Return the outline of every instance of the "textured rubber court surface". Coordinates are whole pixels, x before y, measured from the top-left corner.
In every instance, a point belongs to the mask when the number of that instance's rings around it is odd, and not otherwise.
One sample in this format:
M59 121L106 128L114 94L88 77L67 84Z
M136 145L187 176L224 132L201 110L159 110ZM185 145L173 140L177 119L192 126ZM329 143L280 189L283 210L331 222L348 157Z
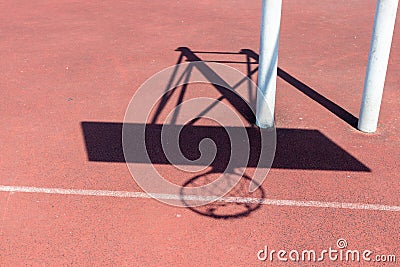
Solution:
M118 147L120 129L128 103L141 84L155 73L176 63L185 50L183 61L198 60L225 62L256 79L261 1L62 1L1 1L0 32L0 144L0 266L49 265L209 266L240 266L291 265L277 260L262 262L257 259L257 252L265 247L276 250L322 250L336 247L337 239L346 239L348 249L371 250L374 255L396 255L400 262L400 178L399 172L400 150L400 108L400 56L399 19L396 24L382 105L378 133L369 135L360 133L354 127L359 109L376 1L357 0L353 1L310 0L283 1L276 114L276 126L278 130L277 158L261 188L252 195L246 192L246 178L231 195L245 200L251 197L262 198L262 203L220 202L193 209L172 207L147 197L133 179L119 151L107 152L110 147ZM185 97L205 96L218 98L221 94L212 87L188 86ZM183 184L188 180L172 167L164 164L157 166L177 184ZM301 265L345 265L349 263L325 260L319 263L305 262ZM114 137L102 144L102 136Z

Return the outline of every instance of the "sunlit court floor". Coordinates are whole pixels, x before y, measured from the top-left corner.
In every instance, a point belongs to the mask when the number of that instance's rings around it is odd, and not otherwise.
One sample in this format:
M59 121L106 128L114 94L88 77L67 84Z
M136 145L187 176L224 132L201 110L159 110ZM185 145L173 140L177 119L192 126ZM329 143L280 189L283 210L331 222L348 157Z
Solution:
M275 160L262 186L252 193L248 192L249 179L257 164L248 164L248 171L230 193L216 202L197 207L175 207L151 198L135 181L126 164L121 144L124 116L131 99L146 80L165 68L187 62L221 63L233 67L256 82L257 78L261 1L141 1L0 1L0 34L0 266L7 266L261 266L311 266L340 266L384 264L394 266L400 262L400 133L399 105L400 99L400 19L396 23L377 132L373 134L360 133L356 128L367 62L376 2L372 0L337 1L317 0L283 1L275 116L277 144ZM154 120L127 124L133 130L147 124L156 134L164 124L173 129L177 124L163 122L175 104L194 98L207 97L220 100L241 116L243 111L219 87L209 84L191 84L177 87L166 103L152 113ZM176 185L191 187L212 181L217 172L210 171L198 176L180 171L161 157L155 157L154 167ZM191 149L198 144L192 139L211 133L221 139L220 126L204 119L196 122L183 139L183 146ZM141 180L145 179L147 163L138 156L129 161L142 173ZM255 104L255 91L246 80L248 101ZM152 137L152 149L158 154L160 134ZM244 126L250 134L258 129L244 119ZM159 196L164 201L180 197L172 193ZM158 84L165 87L170 80L164 79Z

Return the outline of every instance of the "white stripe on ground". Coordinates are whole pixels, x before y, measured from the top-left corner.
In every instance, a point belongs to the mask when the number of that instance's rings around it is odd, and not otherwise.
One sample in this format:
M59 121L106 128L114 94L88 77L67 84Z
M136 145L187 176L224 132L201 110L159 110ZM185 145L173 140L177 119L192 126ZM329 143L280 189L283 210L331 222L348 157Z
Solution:
M66 189L60 188L46 188L36 187L14 186L8 186L0 185L0 192L10 192L33 193L55 194L62 195L94 196L105 197L132 198L148 198L146 199L154 198L168 200L193 200L207 202L218 197L215 196L207 196L187 195L183 196L171 194L156 194L154 193L150 194L142 192L117 191L101 190ZM217 202L238 203L259 203L263 205L284 206L310 207L323 208L349 209L362 210L392 211L396 212L400 212L400 206L394 206L375 204L353 203L328 202L312 201L281 200L275 199L256 198L238 197L222 197L217 200Z

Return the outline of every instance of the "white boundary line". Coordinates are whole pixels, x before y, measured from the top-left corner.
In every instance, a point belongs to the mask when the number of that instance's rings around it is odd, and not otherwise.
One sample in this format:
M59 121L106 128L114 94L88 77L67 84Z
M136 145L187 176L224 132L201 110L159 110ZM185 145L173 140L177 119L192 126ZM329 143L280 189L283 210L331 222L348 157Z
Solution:
M108 197L129 198L139 198L150 199L152 198L174 200L190 200L203 201L207 202L211 199L216 199L216 196L204 196L188 195L182 196L171 194L150 194L142 192L117 191L101 190L66 189L60 188L24 187L26 186L10 186L0 185L0 192L41 193L48 194L67 195L90 196ZM394 206L375 204L351 203L330 202L310 201L281 200L275 199L254 198L238 197L222 197L217 200L218 202L237 203L259 203L263 205L284 206L310 207L323 208L349 209L360 210L390 211L395 212L400 212L400 206Z

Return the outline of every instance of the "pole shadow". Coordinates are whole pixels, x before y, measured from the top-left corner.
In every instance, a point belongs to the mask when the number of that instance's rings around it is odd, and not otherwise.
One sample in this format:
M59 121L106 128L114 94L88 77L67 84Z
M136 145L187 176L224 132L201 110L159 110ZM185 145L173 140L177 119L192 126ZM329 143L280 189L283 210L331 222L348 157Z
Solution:
M279 77L302 93L310 98L331 112L354 128L357 128L358 118L340 106L324 96L319 93L315 90L294 77L281 68L278 67L277 73ZM249 57L253 59L258 63L259 61L259 55L255 52L249 49L242 49L241 52L245 54Z
M278 77L279 77L299 91L313 100L347 123L354 128L357 128L358 118L340 106L324 96L319 93L315 90L309 86L305 84L281 68L278 67ZM195 54L223 54L230 55L235 54L239 55L242 54L246 56L246 61L217 61L209 60L203 62L209 62L222 63L229 64L227 63L236 64L247 64L247 69L248 77L251 79L254 74L258 71L259 57L257 53L250 49L241 49L240 52L235 53L233 52L213 52L193 51L186 47L180 47L175 51L180 51L185 58L190 62L201 61L201 59ZM257 65L252 71L251 69L251 65Z

